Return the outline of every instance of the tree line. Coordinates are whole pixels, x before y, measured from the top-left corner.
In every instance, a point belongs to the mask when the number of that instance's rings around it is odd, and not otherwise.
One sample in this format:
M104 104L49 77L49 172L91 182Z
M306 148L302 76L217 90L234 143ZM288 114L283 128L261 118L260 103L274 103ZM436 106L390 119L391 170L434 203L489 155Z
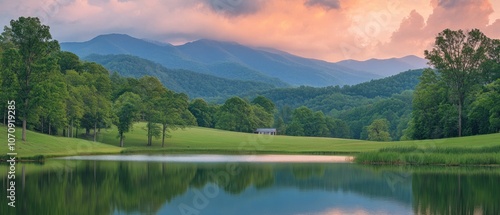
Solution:
M425 70L421 78L421 82L417 85L413 102L413 110L407 133L412 139L429 139L493 133L500 132L500 40L489 38L477 29L467 31L459 30L455 31L447 29L437 35L433 49L424 51L426 58L434 68Z
M148 76L136 77L123 77L116 73L111 73L100 64L82 61L73 53L61 51L58 42L51 37L49 27L41 24L38 18L21 17L17 20L12 20L0 36L0 101L16 100L16 113L22 127L22 140L26 140L26 128L49 134L78 138L78 129L84 129L86 137L95 141L100 129L116 125L120 146L124 146L125 134L130 131L134 122L141 121L146 122L147 146L151 146L154 138L161 138L163 147L170 130L192 125L242 132L252 132L257 128L276 127L280 134L291 135L364 139L380 141L407 139L426 139L491 133L500 131L500 43L498 39L490 39L478 30L464 31L445 30L439 34L432 50L425 51L425 55L434 69L410 71L387 78L353 86L317 88L305 87L271 90L249 99L248 95L244 97L231 97L222 104L209 103L202 99L189 100L187 95L169 90L155 77ZM5 123L7 102L1 102L2 117Z
M228 99L222 106L209 106L202 100L194 100L190 103L187 95L169 90L156 77L144 76L139 78L123 77L116 73L111 73L100 64L82 61L73 53L61 51L58 42L51 37L49 27L41 24L37 17L21 17L17 20L11 20L10 26L6 26L0 37L0 96L2 101L15 100L18 119L22 121L22 140L27 141L26 130L30 129L51 135L62 135L68 137L78 137L78 128L85 129L84 136L95 141L100 129L116 125L121 146L124 146L125 134L131 130L134 123L139 121L146 122L147 140L146 145L151 146L154 138L161 138L162 148L170 130L193 125L197 125L233 131L251 132L258 127L270 127L273 123L274 104L266 97L256 97L251 104L238 97ZM4 123L6 118L6 102L1 104Z

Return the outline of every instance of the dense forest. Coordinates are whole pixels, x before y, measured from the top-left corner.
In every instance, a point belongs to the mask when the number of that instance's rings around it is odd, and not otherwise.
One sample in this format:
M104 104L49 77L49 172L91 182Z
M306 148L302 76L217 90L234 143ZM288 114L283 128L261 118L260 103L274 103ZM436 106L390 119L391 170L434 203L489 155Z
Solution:
M433 69L407 71L397 75L352 86L334 86L321 88L305 87L273 89L272 85L248 81L229 80L182 70L170 70L152 62L125 55L95 56L90 58L105 65L81 60L73 53L61 51L58 42L52 38L48 26L41 24L38 18L21 17L5 27L0 37L0 98L3 123L7 124L7 111L13 109L13 105L4 101L14 101L18 126L22 126L22 139L26 140L26 128L49 134L95 139L101 129L116 125L121 146L125 146L125 137L136 121L146 122L147 136L145 140L146 145L151 146L154 138L161 138L163 147L169 130L189 126L198 126L243 132L253 132L256 128L275 127L282 135L351 138L384 141L407 139L428 139L500 132L500 41L489 38L477 30L465 31L445 30L439 34L432 50L424 51ZM194 94L194 87L205 94ZM108 70L121 70L121 74Z
M110 72L100 64L82 61L73 53L60 51L58 42L51 37L48 26L42 25L38 18L22 17L17 20L12 20L10 26L6 26L0 38L1 68L1 88L0 95L3 101L15 101L16 122L22 122L22 140L26 140L26 128L53 135L63 135L69 137L78 137L78 128L85 130L84 137L95 139L100 129L116 125L120 141L120 146L124 146L124 136L131 129L134 122L141 121L147 122L147 145L150 146L154 137L161 138L163 147L169 130L203 123L191 113L199 114L190 107L188 95L181 93L177 93L165 87L157 77L143 76L139 78L125 77ZM265 98L257 97L252 105L239 98L228 99L224 105L216 108L213 126L221 129L251 132L257 127L271 127L273 120L274 104ZM5 124L7 119L7 110L15 110L10 103L2 102L2 117Z
M110 71L119 73L121 76L139 78L145 75L157 77L167 88L177 92L185 93L192 98L203 98L208 101L212 101L220 103L231 96L245 93L251 91L268 90L278 87L285 87L289 85L278 80L271 79L267 82L248 81L222 78L206 74L199 73L187 70L177 69L169 69L159 64L135 56L127 55L94 55L87 56L84 60L98 63L102 65ZM238 75L246 72L238 72L233 75ZM250 77L256 79L259 77ZM268 83L272 81L274 83Z

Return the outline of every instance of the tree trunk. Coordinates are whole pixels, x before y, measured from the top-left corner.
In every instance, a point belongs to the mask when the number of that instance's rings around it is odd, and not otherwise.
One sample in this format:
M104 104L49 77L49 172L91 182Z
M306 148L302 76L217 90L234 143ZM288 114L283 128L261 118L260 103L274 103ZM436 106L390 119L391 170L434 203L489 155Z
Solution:
M48 134L51 135L51 123L49 119L48 128Z
M41 133L44 133L44 119L42 116L41 121Z
M463 101L459 100L458 109L458 136L461 137L462 135L462 102Z
M96 142L97 128L97 122L95 122L94 125L94 134L93 141Z
M163 124L162 139L162 147L164 147L165 134L167 126L166 124Z
M27 121L27 111L25 110L23 114L22 132L22 140L25 141L26 141L26 137ZM25 102L24 107L26 108L28 105L28 99L26 99ZM42 132L43 134L43 131Z
M71 137L74 137L73 131L74 127L74 123L73 125L74 120L72 118L71 123Z
M124 145L124 143L123 132L120 132L119 136L120 134L120 147L123 147Z
M153 132L151 130L151 122L148 122L148 142L147 146L151 146L153 143L152 144L153 140L153 134L152 134Z

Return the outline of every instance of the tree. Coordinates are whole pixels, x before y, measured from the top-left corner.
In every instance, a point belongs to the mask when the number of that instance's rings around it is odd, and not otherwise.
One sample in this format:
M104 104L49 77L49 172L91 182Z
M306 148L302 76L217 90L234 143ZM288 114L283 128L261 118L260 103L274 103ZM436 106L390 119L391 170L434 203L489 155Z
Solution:
M118 131L118 135L120 139L120 147L124 147L124 140L125 136L124 133L129 132L133 125L133 122L139 118L139 113L141 102L140 96L134 93L130 92L126 92L119 97L115 102L113 106L114 114L115 114L114 123L117 127Z
M58 63L60 67L61 72L64 74L69 70L79 70L81 66L81 63L79 57L75 54L70 52L62 51L57 54L58 59Z
M492 41L492 46L489 50L488 54L488 58L486 62L482 65L484 72L483 76L484 82L482 83L490 83L500 78L500 39L495 39L493 40Z
M412 105L413 105L412 117L410 130L413 132L409 135L414 139L429 139L442 138L446 136L445 133L453 133L459 129L455 126L451 131L445 127L449 123L443 123L444 121L455 120L455 117L450 118L444 117L452 115L447 113L450 109L450 105L448 103L449 91L441 77L432 69L426 69L420 79L420 83L418 84L414 93Z
M158 79L158 78L150 76L144 76L140 78L137 86L135 89L136 94L140 95L143 101L143 108L141 112L143 118L147 123L146 128L148 140L147 142L147 146L151 146L153 137L159 138L160 134L160 129L156 122L158 122L158 117L162 114L160 113L161 99L167 94L167 90Z
M213 119L215 112L213 112L206 101L202 99L194 99L189 105L188 109L193 115L196 119L197 125L201 127L213 127Z
M164 147L165 139L167 136L167 129L171 129L184 128L188 122L183 118L183 114L184 114L188 107L188 98L186 94L179 93L174 93L171 91L167 90L165 94L158 100L158 104L159 110L157 120L162 126L162 147Z
M75 121L77 124L77 128L80 124L79 122L84 115L85 105L83 102L83 96L85 92L85 88L84 84L86 80L74 70L67 70L65 76L66 83L68 94L66 101L66 109L67 119L69 120L67 132L67 137L73 137L73 129L75 125Z
M35 107L31 102L33 98L32 91L33 87L37 85L39 81L43 79L42 73L45 68L40 64L42 60L59 51L59 45L57 41L52 39L48 26L41 24L39 19L35 17L21 17L17 20L10 20L10 27L5 26L4 31L7 35L3 37L9 39L18 51L22 65L16 72L20 88L19 93L19 104L18 108L22 122L22 140L26 142L26 134L28 115Z
M477 29L465 32L461 30L455 31L447 29L437 35L432 51L426 50L424 53L430 64L434 66L438 71L446 84L450 90L450 95L453 102L457 106L458 114L458 136L462 136L462 126L463 108L465 100L473 85L480 82L479 78L483 72L482 65L486 62L488 58L487 54L491 48L491 40Z
M294 120L287 126L286 130L286 134L288 135L295 136L304 136L305 133L304 132L303 125L302 127L301 123L296 120Z
M391 139L389 132L389 122L385 119L376 119L378 120L374 120L370 126L368 126L368 140L375 141L390 141Z
M252 109L250 104L244 100L238 97L232 97L225 102L220 108L217 114L217 121L215 127L219 129L234 131L245 132L253 132L254 126L252 122Z
M109 126L111 124L111 107L112 103L110 99L111 97L111 82L109 77L109 73L102 65L87 62L82 64L82 70L80 71L85 80L85 87L83 97L85 108L84 115L81 121L82 126L86 129L87 136L89 134L89 130L93 128L93 141L97 141L97 130L103 127Z
M350 132L350 128L348 124L344 121L339 119L335 119L330 117L326 117L326 124L327 124L330 136L330 137L339 138L349 138L351 137Z
M262 107L265 111L271 114L273 114L275 110L275 104L269 99L263 96L257 96L257 97L253 99L251 103L254 105L258 105Z
M48 62L44 65L52 65L52 69L47 69L51 71L44 72L44 79L40 81L37 85L33 86L32 91L33 96L32 103L37 105L29 115L32 115L31 119L41 119L41 129L43 133L45 125L47 122L48 134L53 134L52 130L57 131L58 128L63 128L67 125L66 110L67 110L66 103L68 96L67 86L63 76L58 69L57 64ZM50 59L55 61L57 59Z
M253 127L258 128L266 128L271 127L272 124L273 126L274 120L273 115L264 109L262 106L258 105L252 105L251 108L252 112L251 117Z
M8 101L17 98L19 89L19 85L17 76L16 72L22 67L19 54L17 50L12 48L2 53L1 57L0 66L0 101ZM2 111L4 115L4 125L6 118L6 111L7 102L2 102L0 105Z
M304 106L303 106L294 110L292 116L292 122L289 127L292 127L292 124L297 124L298 126L299 124L302 129L305 136L314 136L317 131L315 130L314 121L315 121L314 117L314 113L308 108ZM292 128L288 128L286 129L290 129ZM301 132L297 132L295 133L299 133Z
M311 136L322 137L328 137L329 135L329 130L327 124L326 119L322 111L316 111L313 116L312 126L311 130L312 130Z
M470 115L474 121L472 122L472 126L475 130L473 134L482 134L498 132L500 131L500 79L498 79L492 83L485 86L483 90L477 94L477 99L473 102L471 110Z

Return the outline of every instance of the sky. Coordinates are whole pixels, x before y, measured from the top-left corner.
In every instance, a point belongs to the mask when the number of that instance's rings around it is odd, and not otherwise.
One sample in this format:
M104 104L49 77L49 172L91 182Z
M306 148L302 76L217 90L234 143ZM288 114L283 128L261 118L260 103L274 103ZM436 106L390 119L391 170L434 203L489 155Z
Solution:
M424 50L431 48L437 34L448 27L453 30L478 28L490 38L500 38L500 0L16 0L0 0L0 26L9 25L9 21L20 16L38 16L44 24L50 26L53 38L61 42L79 42L89 40L101 34L120 33L143 39L153 40L178 45L199 39L209 39L234 42L254 47L264 47L277 49L308 58L314 58L334 62L347 59L365 60L373 58L381 59L411 55L423 56Z

